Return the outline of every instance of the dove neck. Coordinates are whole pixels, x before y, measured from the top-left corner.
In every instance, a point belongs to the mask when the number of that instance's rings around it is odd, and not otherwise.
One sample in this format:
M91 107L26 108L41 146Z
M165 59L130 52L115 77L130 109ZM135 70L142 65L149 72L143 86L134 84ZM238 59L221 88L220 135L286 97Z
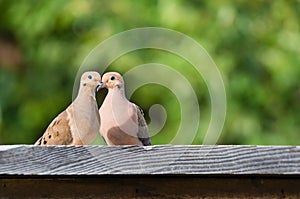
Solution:
M126 98L125 93L125 89L121 87L119 88L118 86L117 88L111 89L109 89L109 93L108 94L113 96L117 96L116 95L120 98Z
M78 101L85 100L83 101L90 100L96 100L95 95L95 90L93 89L89 89L81 88L80 87L79 92L75 100Z

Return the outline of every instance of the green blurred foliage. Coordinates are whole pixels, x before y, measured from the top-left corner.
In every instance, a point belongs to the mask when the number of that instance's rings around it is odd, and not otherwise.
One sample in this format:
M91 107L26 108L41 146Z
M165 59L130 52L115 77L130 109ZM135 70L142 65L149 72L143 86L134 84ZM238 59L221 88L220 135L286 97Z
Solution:
M300 64L300 1L278 0L273 2L265 1L202 1L194 0L190 1L178 0L171 1L161 0L125 0L119 1L75 0L71 1L63 0L40 1L26 0L1 0L0 6L0 144L33 143L43 132L54 117L72 101L72 90L77 71L87 54L101 42L113 35L132 28L154 26L169 28L183 33L193 38L205 48L219 68L226 86L227 100L227 116L223 131L217 144L229 144L298 145L300 138ZM208 90L203 80L186 61L172 54L155 50L143 50L127 54L116 60L108 70L116 70L123 73L137 65L152 62L165 64L171 66L189 79L197 93L201 111L200 128L193 144L201 144L210 120L210 99ZM180 119L180 109L176 96L166 89L153 85L135 91L131 100L139 104L147 114L151 104L163 104L168 114L167 122L162 132L153 137L153 144L166 144L172 139L173 133L177 131Z

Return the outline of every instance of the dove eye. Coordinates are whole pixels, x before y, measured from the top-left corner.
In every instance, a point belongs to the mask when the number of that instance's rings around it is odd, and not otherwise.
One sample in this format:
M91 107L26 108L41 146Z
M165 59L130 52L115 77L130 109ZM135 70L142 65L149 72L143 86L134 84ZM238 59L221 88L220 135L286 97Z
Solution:
M92 79L92 76L90 75L89 74L88 79Z
M110 79L112 81L116 79L115 76L111 76Z

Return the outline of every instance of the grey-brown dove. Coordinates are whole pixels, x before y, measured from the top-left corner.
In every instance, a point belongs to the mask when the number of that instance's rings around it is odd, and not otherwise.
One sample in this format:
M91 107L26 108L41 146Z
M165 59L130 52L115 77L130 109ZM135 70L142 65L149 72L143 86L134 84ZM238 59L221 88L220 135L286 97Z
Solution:
M125 95L124 82L123 77L118 73L114 72L110 72L103 75L102 80L102 88L108 88L108 93L103 102L101 106L99 111L100 115L101 123L100 131L102 136L108 145L145 145L143 146L151 145L149 131L141 109L136 105L128 100Z
M99 131L100 125L100 118L98 110L98 106L96 100L95 94L98 89L100 89L101 77L98 72L91 71L89 72L85 72L81 77L78 95L72 103L61 113L52 121L44 133L43 136L36 141L35 145L81 145L90 144L96 137Z

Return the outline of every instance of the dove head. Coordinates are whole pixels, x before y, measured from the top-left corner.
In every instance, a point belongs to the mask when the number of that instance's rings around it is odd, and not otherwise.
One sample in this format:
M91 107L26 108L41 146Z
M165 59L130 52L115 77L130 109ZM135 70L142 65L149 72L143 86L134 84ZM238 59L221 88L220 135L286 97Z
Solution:
M86 72L82 74L80 82L82 88L83 87L90 88L90 89L98 91L100 89L101 77L99 73L94 71L89 71L87 72Z
M102 80L102 84L101 86L102 88L113 89L117 88L120 89L124 88L124 81L122 77L119 73L115 72L109 72L104 74Z

